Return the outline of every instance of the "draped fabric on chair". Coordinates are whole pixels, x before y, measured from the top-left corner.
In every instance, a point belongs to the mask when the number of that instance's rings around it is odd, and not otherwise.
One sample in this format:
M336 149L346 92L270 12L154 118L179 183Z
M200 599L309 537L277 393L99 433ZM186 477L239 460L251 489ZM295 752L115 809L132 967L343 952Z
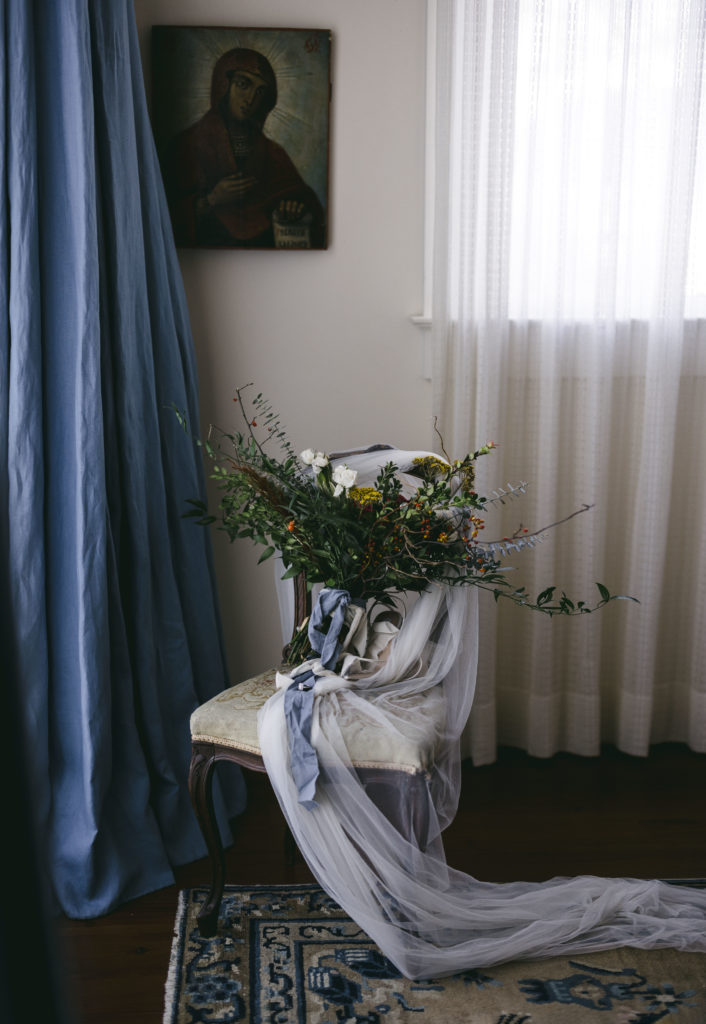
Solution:
M572 596L595 597L594 581L641 600L589 618L551 622L513 608L482 601L479 681L466 744L477 763L493 760L497 741L546 757L561 749L590 756L604 740L640 756L656 741L681 741L706 751L706 571L704 442L706 435L706 90L703 73L706 2L547 0L437 0L436 196L433 318L435 401L448 451L457 455L491 438L501 446L480 468L481 491L527 480L529 494L487 522L485 537L552 523L586 502L595 507L555 532L530 556L516 555L517 580L533 592L556 582Z
M258 742L267 773L302 854L323 888L378 945L384 954L406 977L427 979L515 959L572 954L578 956L599 949L624 946L706 951L706 892L663 882L590 876L498 884L476 880L446 864L441 834L456 812L460 783L459 739L474 697L477 653L483 641L477 630L479 595L476 588L430 583L422 593L401 595L401 620L377 618L384 627L376 637L374 599L362 610L343 589L324 587L309 621L309 639L318 655L276 677L277 688L258 711ZM346 465L358 473L358 486L373 484L382 465L393 460L402 484L414 453L388 450L357 454L346 458ZM411 788L389 778L390 767L419 764L420 754L424 768ZM381 791L369 785L364 768L381 769L389 774ZM360 738L370 743L368 757L360 758Z
M190 747L188 719L195 706L227 684L208 536L182 517L186 499L204 493L199 456L168 407L174 402L198 425L196 377L188 317L146 109L131 0L64 0L60 3L5 0L2 22L2 144L0 154L3 195L0 217L3 305L0 410L4 439L0 469L2 557L9 570L3 584L3 620L10 650L2 652L25 708L29 750L36 770L38 824L58 901L68 916L89 917L174 880L170 866L202 856L204 849L186 789ZM218 798L222 820L242 805L241 780L234 775L233 793Z

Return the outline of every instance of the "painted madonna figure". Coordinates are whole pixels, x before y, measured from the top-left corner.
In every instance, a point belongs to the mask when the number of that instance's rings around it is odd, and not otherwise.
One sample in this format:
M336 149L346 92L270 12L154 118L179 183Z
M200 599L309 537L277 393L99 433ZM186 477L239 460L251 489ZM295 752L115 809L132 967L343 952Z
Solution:
M226 492L220 516L231 537L257 535L281 551L290 576L305 564L322 587L305 631L304 656L277 676L278 688L260 712L257 730L267 771L300 850L321 885L371 937L403 975L417 980L516 959L583 953L620 946L706 951L706 891L654 881L590 876L504 884L482 882L447 865L440 835L456 813L460 781L459 740L472 705L477 663L479 590L498 592L541 611L553 600L546 590L534 603L521 591L512 591L478 534L485 500L474 491L472 462L492 444L453 464L435 455L380 446L336 460L312 449L275 460L253 435L252 424L261 420L276 437L280 429L266 407L247 417L248 433L232 437L233 447L216 476ZM423 834L398 815L395 823L371 797L353 767L344 727L352 722L362 729L384 729L391 740L427 736L432 723L434 756L427 775ZM553 603L554 614L590 611L584 602ZM601 606L614 599L601 585Z
M252 49L235 48L222 55L213 68L209 109L202 118L177 136L163 159L164 180L177 245L199 245L237 247L276 247L275 228L290 225L304 227L309 247L322 247L325 215L316 193L306 184L284 148L263 133L266 119L276 105L278 96L276 76L266 56Z

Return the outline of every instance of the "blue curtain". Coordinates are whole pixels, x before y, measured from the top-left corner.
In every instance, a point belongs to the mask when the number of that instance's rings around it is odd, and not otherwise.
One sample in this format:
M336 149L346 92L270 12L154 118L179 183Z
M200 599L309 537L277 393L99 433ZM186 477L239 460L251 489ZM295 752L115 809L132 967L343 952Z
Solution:
M186 788L190 748L188 720L194 707L227 685L208 534L183 518L185 499L204 494L200 456L178 424L170 405L184 409L196 430L199 422L193 344L145 101L132 0L4 0L2 17L0 246L2 302L0 385L0 545L6 567L2 587L3 665L22 698L36 791L35 810L56 897L68 916L89 917L173 881L172 865L191 861L205 853ZM232 791L217 796L222 821L243 807L242 778L231 774Z

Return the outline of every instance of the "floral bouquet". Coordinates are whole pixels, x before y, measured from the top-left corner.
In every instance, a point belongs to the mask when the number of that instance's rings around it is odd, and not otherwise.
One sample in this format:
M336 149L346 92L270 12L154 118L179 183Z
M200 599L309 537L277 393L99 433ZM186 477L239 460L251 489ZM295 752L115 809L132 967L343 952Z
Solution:
M223 493L216 516L209 513L205 503L193 499L190 513L203 526L218 522L232 540L246 538L262 547L261 562L280 552L285 567L284 580L303 574L309 588L318 583L347 592L358 603L394 604L396 594L423 591L436 582L451 586L474 586L546 614L573 615L591 612L624 595L612 595L604 585L596 584L600 597L593 607L583 600L574 601L551 585L532 600L524 587L513 587L500 560L510 552L533 546L551 527L531 533L521 526L513 536L490 542L483 539L484 514L490 505L524 490L525 484L484 498L475 490L475 462L495 448L493 441L457 460L421 454L402 467L392 459L382 466L372 486L358 486L357 473L344 462L312 448L296 454L269 403L258 393L246 407L245 387L235 395L245 430L231 434L212 430L203 447L213 462L211 476ZM290 646L290 661L302 655L304 639Z

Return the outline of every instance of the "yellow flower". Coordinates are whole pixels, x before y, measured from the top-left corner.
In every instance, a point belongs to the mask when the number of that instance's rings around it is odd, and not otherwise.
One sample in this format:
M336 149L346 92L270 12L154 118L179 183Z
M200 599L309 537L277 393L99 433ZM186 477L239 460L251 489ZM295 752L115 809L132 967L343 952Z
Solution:
M368 487L353 487L348 492L350 497L360 505L376 503L382 500L382 495L378 490Z
M412 460L412 464L419 473L426 478L433 478L442 473L446 473L448 469L447 464L440 459L433 456L416 457Z

